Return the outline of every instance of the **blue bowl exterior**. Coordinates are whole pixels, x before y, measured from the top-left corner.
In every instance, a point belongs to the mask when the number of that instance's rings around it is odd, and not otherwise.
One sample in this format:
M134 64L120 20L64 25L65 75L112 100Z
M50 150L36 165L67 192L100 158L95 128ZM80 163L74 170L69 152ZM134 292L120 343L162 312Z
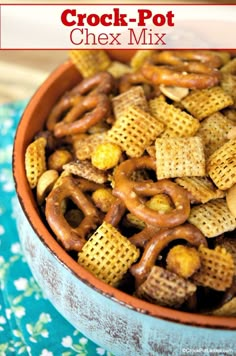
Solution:
M236 330L225 330L191 326L156 318L123 305L92 288L81 280L65 265L61 262L43 242L31 226L20 204L17 210L17 224L20 238L27 261L35 278L53 305L72 325L93 341L118 356L130 355L134 356L155 355L161 356L168 355L177 356L187 354L191 355L197 352L201 355L209 355L215 352L220 355L233 355L236 349Z

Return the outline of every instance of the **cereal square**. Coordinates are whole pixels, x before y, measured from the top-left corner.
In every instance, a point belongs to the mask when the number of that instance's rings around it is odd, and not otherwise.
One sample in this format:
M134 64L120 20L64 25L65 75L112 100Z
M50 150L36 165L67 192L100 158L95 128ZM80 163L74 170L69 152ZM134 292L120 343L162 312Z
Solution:
M233 127L233 123L226 117L220 112L216 112L202 121L199 129L197 135L201 137L203 142L205 151L206 157L208 157L228 140L228 134Z
M121 116L122 116L123 112L127 110L127 109L130 105L138 107L147 112L149 112L149 109L147 99L146 99L143 87L139 86L136 86L132 88L125 92L120 94L112 99L113 113L114 111L115 118L117 119Z
M196 136L192 137L184 138L157 138L155 142L156 152L156 165L157 175L158 179L170 178L174 178L188 176L205 176L205 159L203 146L202 142L200 138Z
M236 227L236 219L230 212L227 206L226 200L224 198L212 200L204 204L197 205L192 207L188 221L192 224L196 226L206 237L211 238L218 236L228 231L233 231Z
M107 135L108 141L112 142L120 146L126 153L130 157L140 157L148 146L150 146L155 140L164 130L164 124L153 117L148 113L136 106L130 106L123 113L115 122L112 128L109 130Z
M78 259L79 264L84 267L97 277L102 280L111 285L116 286L130 267L139 257L139 249L135 246L114 227L104 221L85 244L79 254Z
M222 190L226 190L232 187L236 182L236 138L235 138L228 141L212 154L209 158L207 162L207 172L217 187Z
M162 137L187 137L194 136L198 130L200 126L199 121L191 115L180 109L180 108L176 107L172 104L169 104L159 97L154 99L150 100L149 105L151 114L166 125L165 131L162 135Z
M187 111L199 120L201 120L211 115L216 112L221 110L233 104L233 100L231 96L226 93L220 86L205 89L192 91L189 95L182 100L182 103Z
M76 49L69 51L69 56L71 59L73 63L80 72L84 78L86 78L95 74L99 72L99 71L103 71L107 69L110 65L111 61L107 53L103 50L97 50L95 51L90 49L86 50L84 49L82 50Z

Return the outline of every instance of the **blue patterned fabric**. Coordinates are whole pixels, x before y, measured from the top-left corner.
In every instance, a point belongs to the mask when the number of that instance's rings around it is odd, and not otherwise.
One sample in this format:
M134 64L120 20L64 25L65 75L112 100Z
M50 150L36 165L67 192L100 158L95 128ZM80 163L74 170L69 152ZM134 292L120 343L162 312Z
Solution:
M13 209L16 198L11 166L13 142L16 128L27 101L21 101L0 106L0 284L0 356L11 355L58 356L58 355L69 356L78 355L82 356L89 355L103 355L107 356L112 354L95 344L81 333L73 328L55 309L43 294L43 292L33 277L29 268L23 256L17 232Z

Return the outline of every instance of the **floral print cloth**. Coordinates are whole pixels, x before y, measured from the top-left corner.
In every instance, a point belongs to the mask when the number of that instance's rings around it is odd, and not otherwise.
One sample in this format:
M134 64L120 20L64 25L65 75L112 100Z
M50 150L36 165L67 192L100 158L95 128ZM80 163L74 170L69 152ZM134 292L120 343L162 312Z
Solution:
M14 213L14 208L16 197L11 165L13 142L16 129L19 120L27 102L21 101L0 106L0 356L17 355L47 356L100 355L111 356L111 353L96 345L77 330L76 330L60 315L46 298L31 273L22 253L15 222Z

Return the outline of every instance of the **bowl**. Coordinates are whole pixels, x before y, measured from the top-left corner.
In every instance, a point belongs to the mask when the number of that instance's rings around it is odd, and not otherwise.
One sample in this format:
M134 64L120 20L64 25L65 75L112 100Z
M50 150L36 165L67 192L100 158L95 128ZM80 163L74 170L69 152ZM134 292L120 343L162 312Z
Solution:
M20 238L25 256L35 278L53 305L72 325L93 341L118 356L131 355L174 355L193 354L197 350L203 355L208 355L211 350L221 350L222 353L236 351L236 318L214 316L189 313L158 306L136 298L104 283L81 266L62 248L49 231L42 220L32 192L28 184L25 173L24 158L26 148L37 132L41 130L50 111L60 96L67 90L71 88L82 78L71 62L67 61L58 67L40 87L30 101L19 123L15 136L13 158L13 171L19 206L17 210L17 224ZM126 59L130 56L126 54Z

